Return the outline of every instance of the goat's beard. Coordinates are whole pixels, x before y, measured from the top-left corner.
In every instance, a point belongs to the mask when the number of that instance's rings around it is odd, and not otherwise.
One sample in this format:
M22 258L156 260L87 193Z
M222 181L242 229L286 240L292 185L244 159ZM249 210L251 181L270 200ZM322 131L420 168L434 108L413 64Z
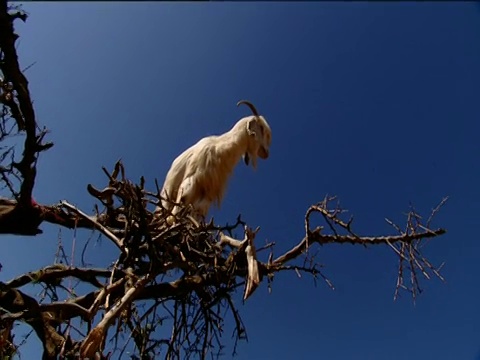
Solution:
M245 153L243 157L245 165L248 166L249 164L250 159L248 151L247 153Z
M251 164L254 169L256 169L257 161L257 156L256 154L252 154L248 152L246 152L243 157L245 165L248 166Z

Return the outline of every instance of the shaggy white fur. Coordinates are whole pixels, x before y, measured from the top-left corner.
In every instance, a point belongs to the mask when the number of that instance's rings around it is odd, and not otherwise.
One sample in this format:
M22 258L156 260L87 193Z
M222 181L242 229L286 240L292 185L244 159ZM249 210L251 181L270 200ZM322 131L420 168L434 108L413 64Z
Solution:
M162 198L162 206L173 215L177 214L181 207L177 204L187 205L192 204L197 216L206 216L212 203L220 206L230 177L236 165L243 156L246 165L252 164L255 169L257 162L257 156L263 159L267 159L269 155L269 148L271 141L271 128L263 116L259 116L254 106L246 100L241 100L236 105L245 104L250 107L254 115L242 118L227 132L221 135L205 137L179 155L173 162L166 176L161 194ZM162 211L158 206L156 211Z

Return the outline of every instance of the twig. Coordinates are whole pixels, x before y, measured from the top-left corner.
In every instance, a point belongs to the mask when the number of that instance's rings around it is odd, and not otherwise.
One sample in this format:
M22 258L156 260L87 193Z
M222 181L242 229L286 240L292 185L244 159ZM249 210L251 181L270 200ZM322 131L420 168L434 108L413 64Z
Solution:
M119 239L109 230L104 226L91 217L87 215L77 208L66 201L61 201L61 205L80 216L84 219L91 223L94 227L111 240L112 240L117 247L127 256L127 250L124 246L123 241Z

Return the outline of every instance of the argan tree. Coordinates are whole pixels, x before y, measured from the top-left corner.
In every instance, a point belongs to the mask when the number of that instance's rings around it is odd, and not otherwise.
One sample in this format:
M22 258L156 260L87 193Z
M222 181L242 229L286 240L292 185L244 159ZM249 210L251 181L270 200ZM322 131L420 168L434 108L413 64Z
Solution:
M395 298L399 291L408 291L415 297L420 289L419 278L441 277L439 271L421 254L420 247L425 239L434 238L445 233L445 229L432 227L432 219L447 199L442 200L429 216L421 217L412 209L407 213L406 224L400 226L387 219L392 228L392 235L369 237L355 233L353 218L348 218L334 197L327 196L317 204L310 206L305 213L305 229L300 241L280 256L273 256L273 243L258 247L259 228L251 229L239 216L232 225L220 226L214 223L199 223L189 216L189 208L183 208L175 225L169 225L164 217L153 216L153 210L159 203L159 186L149 190L143 177L137 182L129 179L122 163L118 162L109 169L103 168L106 184L85 184L97 212L88 214L67 201L51 205L37 203L32 197L37 171L37 159L46 151L55 151L53 144L47 140L47 131L37 123L28 82L23 73L16 51L15 21L27 21L27 15L18 7L1 0L0 5L0 95L1 107L0 132L0 180L2 187L0 202L0 228L2 247L15 235L36 236L42 232L41 225L45 222L72 229L92 229L116 246L119 255L114 263L80 267L69 265L69 259L59 246L55 263L35 271L21 274L7 282L0 282L0 358L10 358L19 351L19 337L15 335L14 324L19 322L29 326L43 345L43 359L121 357L127 349L143 359L163 358L180 359L195 357L219 356L223 353L222 336L225 321L232 321L236 341L246 337L246 329L234 300L235 296L247 300L262 281L269 285L276 274L283 271L305 273L333 288L315 259L315 247L335 243L347 243L369 246L389 246L399 259ZM33 283L44 288L41 296L29 294L28 289ZM324 225L313 228L310 218L320 216ZM234 235L235 230L243 234L239 240ZM68 279L75 279L75 285L68 285Z

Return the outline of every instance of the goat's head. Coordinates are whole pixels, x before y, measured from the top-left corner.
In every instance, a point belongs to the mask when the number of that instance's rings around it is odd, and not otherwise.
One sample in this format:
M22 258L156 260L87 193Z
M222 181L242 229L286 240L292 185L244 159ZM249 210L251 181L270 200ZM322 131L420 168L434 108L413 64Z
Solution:
M248 166L251 160L253 166L255 169L257 156L263 159L267 159L269 156L269 149L271 141L271 130L269 125L263 116L260 116L253 104L246 100L242 100L237 103L238 106L243 103L249 107L254 115L247 120L246 125L246 129L248 136L248 145L246 153L244 155L244 163Z

